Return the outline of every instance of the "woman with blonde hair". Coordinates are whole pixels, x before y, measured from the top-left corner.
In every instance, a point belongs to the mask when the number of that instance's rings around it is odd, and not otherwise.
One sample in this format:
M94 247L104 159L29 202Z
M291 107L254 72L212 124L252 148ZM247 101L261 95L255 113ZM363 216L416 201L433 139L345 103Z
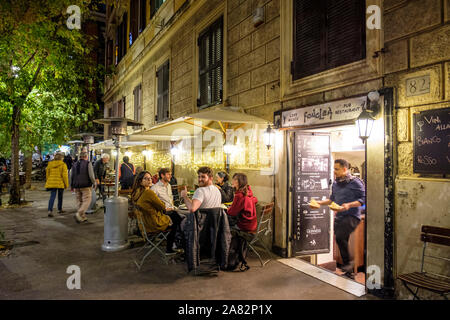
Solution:
M51 193L48 205L48 217L53 217L53 209L55 198L58 193L58 201L57 205L58 209L58 213L63 213L62 207L63 201L63 195L64 189L69 186L68 179L68 170L66 165L63 161L65 155L58 153L54 156L54 160L50 161L47 166L46 171L46 178L47 176L45 187L47 191L51 191Z

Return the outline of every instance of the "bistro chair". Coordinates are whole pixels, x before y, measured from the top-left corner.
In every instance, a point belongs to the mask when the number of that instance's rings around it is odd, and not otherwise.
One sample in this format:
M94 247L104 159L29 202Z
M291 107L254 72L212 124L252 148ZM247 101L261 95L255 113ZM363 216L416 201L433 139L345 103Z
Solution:
M139 270L140 270L145 260L152 252L156 251L160 256L163 261L167 264L173 257L165 255L164 248L161 248L164 241L167 241L167 237L170 231L164 231L153 233L147 233L144 224L143 215L141 211L137 209L134 211L139 229L142 236L145 242L144 246L137 251L137 258L141 253L142 251L146 251L145 255L141 258L139 263L135 258L134 262Z
M265 236L272 233L271 225L274 202L272 202L262 207L260 219L259 219L256 232L247 232L248 235L250 235L250 239L244 235L243 237L247 239L249 248L257 255L263 268L272 258L272 254L265 243L263 236ZM260 245L267 256L269 256L267 260L263 261L261 255L256 248L258 244Z

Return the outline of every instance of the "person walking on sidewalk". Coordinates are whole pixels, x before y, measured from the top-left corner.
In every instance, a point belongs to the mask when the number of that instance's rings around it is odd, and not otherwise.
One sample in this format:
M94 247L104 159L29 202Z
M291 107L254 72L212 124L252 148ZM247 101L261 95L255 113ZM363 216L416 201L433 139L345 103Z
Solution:
M52 161L49 162L46 169L46 182L45 187L47 191L51 191L50 198L48 204L48 217L53 217L53 209L54 203L57 193L58 195L58 200L57 207L60 214L64 212L62 209L63 201L63 195L64 189L69 186L68 179L68 172L66 164L63 161L64 157L61 153L57 153Z
M84 222L88 221L85 214L88 209L91 202L92 196L92 186L95 186L96 182L93 168L92 163L88 161L88 154L85 152L80 152L80 160L73 165L71 170L69 179L71 187L75 192L76 194L78 209L75 215L75 219L77 223Z
M121 185L121 189L125 190L130 189L132 188L134 180L134 176L136 171L134 166L133 164L129 162L129 157L124 155L123 160L124 161L121 165L119 169L119 180Z

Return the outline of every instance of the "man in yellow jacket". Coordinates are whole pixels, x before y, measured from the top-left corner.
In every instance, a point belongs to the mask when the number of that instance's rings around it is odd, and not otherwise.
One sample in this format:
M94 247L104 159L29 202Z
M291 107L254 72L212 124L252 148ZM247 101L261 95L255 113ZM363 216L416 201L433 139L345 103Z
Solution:
M47 176L45 187L48 191L51 191L51 193L48 205L48 216L53 218L53 207L57 192L58 194L58 213L63 213L62 207L63 201L63 195L64 189L68 187L68 170L66 165L63 161L64 156L60 153L57 153L54 158L54 160L49 162L46 169L46 178Z

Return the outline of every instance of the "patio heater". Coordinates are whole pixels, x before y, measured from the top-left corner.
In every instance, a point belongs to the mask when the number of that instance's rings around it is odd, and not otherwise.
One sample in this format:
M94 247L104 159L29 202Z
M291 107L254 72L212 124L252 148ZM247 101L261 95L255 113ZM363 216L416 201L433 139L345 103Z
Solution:
M78 133L80 134L76 134L75 137L81 137L82 141L83 144L86 145L88 154L88 160L91 160L90 153L90 147L88 147L92 144L94 144L94 138L97 137L103 137L103 134L93 133Z
M81 140L72 140L67 142L69 144L74 145L74 152L75 156L79 157L80 147L83 143L83 141Z
M118 182L119 160L119 153L121 138L127 134L127 126L141 126L143 124L133 120L124 118L105 118L94 120L95 123L106 124L110 125L114 144L116 148L115 171L115 192L114 197L107 198L104 202L105 209L104 228L104 242L102 246L103 251L111 252L120 251L129 248L128 237L128 199L125 197L118 197Z

